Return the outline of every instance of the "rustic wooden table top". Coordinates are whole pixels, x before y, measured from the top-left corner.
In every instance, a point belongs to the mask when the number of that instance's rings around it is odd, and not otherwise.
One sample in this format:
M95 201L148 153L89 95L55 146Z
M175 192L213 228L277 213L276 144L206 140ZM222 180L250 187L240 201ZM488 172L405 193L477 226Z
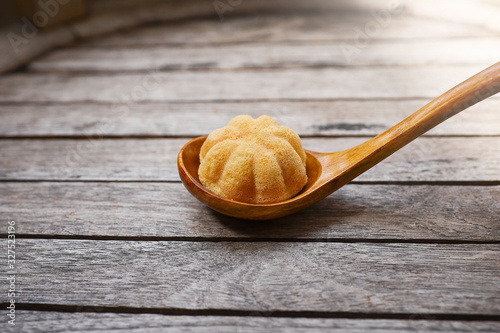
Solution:
M169 331L210 332L262 331L295 332L364 332L368 330L404 332L500 331L500 96L490 98L437 127L313 207L292 216L269 222L240 222L209 210L186 191L177 174L176 155L184 142L223 126L236 114L269 115L300 133L305 148L317 151L336 151L352 147L392 126L449 88L500 59L500 29L492 20L470 18L500 9L486 0L471 8L458 6L454 13L432 9L431 2L402 2L397 9L382 1L293 2L258 6L236 2L219 17L212 3L199 13L186 3L175 8L185 14L176 20L162 20L98 37L84 40L50 52L17 71L0 76L0 209L3 256L7 261L8 221L15 221L16 327L7 324L8 282L0 283L2 327L23 332L62 331L164 332ZM2 278L13 272L2 264ZM118 25L119 19L100 21Z

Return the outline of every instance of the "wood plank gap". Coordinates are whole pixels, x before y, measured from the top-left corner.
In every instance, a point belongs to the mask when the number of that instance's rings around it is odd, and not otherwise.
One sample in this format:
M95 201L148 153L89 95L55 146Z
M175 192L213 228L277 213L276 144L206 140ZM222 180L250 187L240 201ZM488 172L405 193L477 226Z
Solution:
M374 98L370 97L362 98L355 97L341 98L316 98L312 99L300 98L277 98L269 99L265 98L261 99L238 99L190 100L177 100L161 102L152 100L143 100L133 101L133 105L150 105L173 104L205 104L209 105L214 103L237 104L237 103L246 104L269 103L274 103L278 104L283 103L327 102L344 102L359 101L363 102L376 101L417 101L430 102L431 98L424 96L404 96L402 97L378 97ZM66 105L70 106L77 105L109 105L110 107L125 106L129 104L120 101L112 102L108 101L88 100L64 101L8 101L0 100L0 106L62 106ZM500 100L500 95L493 95L488 99L496 99Z
M289 69L296 70L321 71L325 69L341 69L348 70L360 68L378 69L395 68L422 68L429 67L429 64L393 64L389 65L373 64L363 64L349 65L337 63L313 63L309 64L302 64L282 66L283 65L251 66L243 66L235 68L218 68L205 66L195 67L194 66L187 68L182 66L178 67L168 65L157 67L141 69L115 70L42 70L38 71L32 70L27 70L27 67L22 67L22 71L16 72L28 76L35 76L44 75L48 76L55 75L68 75L91 76L120 76L126 74L135 74L142 75L151 73L154 69L154 73L166 73L193 72L217 73L224 72L228 73L235 72L274 72L282 72ZM448 67L448 68L468 66L480 66L486 68L492 65L492 63L480 62L475 63L467 63L439 64L440 67Z
M192 139L200 135L142 135L137 135L18 135L0 135L0 140L25 140L29 139L40 140L97 140L104 139L123 140L132 139L134 140L139 139L143 140L156 139ZM315 137L313 136L300 136L303 137Z
M452 321L456 320L467 321L500 321L500 315L454 313L421 313L417 314L409 313L378 313L356 312L334 312L312 311L253 311L243 310L211 309L194 309L172 308L144 308L121 306L116 307L108 306L89 306L85 305L79 306L38 303L16 303L16 310L48 311L67 312L123 313L142 313L172 315L195 316L233 316L256 317L297 318L322 318L357 319L390 319L399 320L403 319L412 320L448 320ZM7 307L8 303L0 303L3 308Z
M183 135L140 135L142 134L134 135L83 135L79 134L75 135L0 135L0 140L99 140L103 139L120 140L124 140L131 139L136 140L173 139L192 139L199 136L198 134L190 135L191 134ZM493 138L500 137L500 134L441 134L437 135L429 134L422 135L427 138ZM344 134L315 134L313 135L305 134L299 136L302 138L311 138L309 139L320 138L371 138L375 135L361 134L352 134L348 135Z
M67 179L59 179L61 180L50 179L0 179L0 183L181 183L181 180L118 180L120 179L114 180L102 180L96 179L98 180L74 179L75 180Z
M169 103L173 102L181 104L207 103L244 103L248 102L253 103L276 102L276 103L297 102L330 102L353 101L399 101L418 100L422 100L430 102L432 98L425 96L409 96L405 97L380 97L374 98L368 97L364 98L360 97L344 98L277 98L247 99L222 99L218 98L212 99L177 99L172 101L166 100L165 103ZM68 104L72 104L80 102L82 104L89 104L95 102L95 100L82 100L84 99L73 102L68 102ZM108 102L109 106L118 106L122 103ZM45 101L40 101L32 100L32 104L41 104ZM158 103L158 101L147 100L149 101L144 101L144 103ZM489 98L491 99L500 99L500 96L496 95ZM142 101L134 101L134 104L143 104ZM3 105L0 101L0 106Z
M500 240L476 240L454 239L411 239L383 238L376 239L362 238L290 238L286 237L282 238L256 237L196 237L174 236L167 237L159 236L109 236L87 235L61 235L39 234L25 234L17 233L15 238L22 239L42 239L47 240L51 239L72 240L88 240L111 241L138 241L161 242L183 242L204 243L208 242L213 243L256 243L260 242L273 243L337 243L360 244L441 244L452 245L475 244L482 244L491 245L500 244ZM0 237L7 238L7 234L0 233Z
M421 185L440 186L500 186L500 181L399 181L395 180L393 181L352 181L347 184L356 185L382 185L405 186L417 186ZM85 179L62 179L58 180L52 179L0 179L0 183L149 183L153 184L168 183L181 183L181 180L122 180L118 179L112 180L103 180L95 179L97 180Z
M238 72L280 70L280 71L289 69L298 70L304 69L309 70L319 70L333 68L341 69L360 68L393 68L397 67L402 68L428 67L428 64L392 64L388 65L372 64L360 64L352 65L337 63L328 63L318 62L320 63L302 64L277 64L242 66L231 68L224 68L207 66L203 65L199 67L192 65L188 67L184 65L169 65L161 66L155 69L156 72L166 73L183 72ZM79 70L61 69L43 70L30 69L21 71L25 75L34 74L46 74L44 75L59 74L86 75L100 76L104 75L108 76L112 75L131 74L148 74L152 70L144 69L125 69L89 70ZM486 68L492 64L490 63L479 62L457 63L448 66L464 66L473 65L482 66Z
M256 104L264 102L279 104L283 102L319 102L323 101L327 102L334 101L354 101L358 100L365 101L403 100L404 101L408 100L423 101L430 99L427 97L418 97L413 99L405 97L396 98L392 97L382 97L378 98L342 98L318 99L306 99L302 100L294 99L285 99L287 98L269 100L263 99L235 100L224 100L219 103L226 104ZM94 100L90 101L83 101L79 100L75 101L13 101L8 101L0 100L0 106L57 106L88 105L115 106L128 105L128 103L119 101L114 102ZM166 103L173 105L178 104L182 105L189 104L210 104L213 102L204 100L196 102L194 101L176 100L163 103L158 101L144 100L133 101L134 105L138 104L145 105L162 105Z
M173 48L207 48L217 46L229 46L254 45L265 44L291 46L300 46L317 45L322 43L341 42L352 42L354 38L339 38L326 39L302 40L285 40L279 41L267 40L251 41L245 40L239 41L205 42L192 42L188 43L176 42L170 42L160 43L152 42L147 44L137 43L96 44L90 44L80 45L87 50L102 50L117 49L121 50L128 49L147 49L160 47ZM430 37L413 37L410 41L438 41L461 40L475 40L478 38L482 38L495 39L495 37L486 37L468 36L464 37L460 36L438 37L428 36ZM408 43L408 39L402 38L385 38L382 40L377 40L377 42L392 43Z
M390 185L409 186L407 185L414 186L422 185L441 186L496 186L500 185L500 181L400 181L394 180L396 181L353 181L348 184L357 185Z

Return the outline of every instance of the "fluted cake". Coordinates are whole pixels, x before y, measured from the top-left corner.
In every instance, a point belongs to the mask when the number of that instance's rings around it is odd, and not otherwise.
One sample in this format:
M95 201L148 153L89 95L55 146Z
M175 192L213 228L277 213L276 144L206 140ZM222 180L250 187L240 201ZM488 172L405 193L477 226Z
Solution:
M231 120L228 125L212 132L208 137L201 148L200 157L199 177L202 184L211 191L218 195L232 200L249 203L268 204L287 200L300 192L307 182L306 165L306 155L299 137L292 129L278 124L275 120L268 116L262 116L256 119L246 115L240 115Z

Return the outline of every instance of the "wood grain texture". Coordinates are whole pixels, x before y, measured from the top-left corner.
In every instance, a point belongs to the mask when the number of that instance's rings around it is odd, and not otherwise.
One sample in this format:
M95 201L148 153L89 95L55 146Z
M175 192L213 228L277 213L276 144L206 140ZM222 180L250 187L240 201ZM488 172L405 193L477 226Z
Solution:
M393 313L477 314L500 315L500 244L460 244L373 244L266 242L247 243L235 242L170 242L16 239L18 276L19 303L55 304L79 306L123 306L147 308L216 309L252 311L295 311ZM5 237L0 243L6 247Z
M0 141L0 180L85 180L124 181L179 181L176 162L177 154L188 139L96 139L62 140L58 139L36 140L18 140L6 139ZM437 137L424 137L413 142L383 162L356 179L362 181L500 181L500 137L470 137L466 138L456 137L445 138ZM365 142L367 138L304 138L303 145L306 149L323 152L344 150Z
M373 21L374 17L370 10L359 8L346 15L340 11L328 11L322 15L318 13L293 13L271 15L264 13L246 16L242 15L232 19L229 14L226 21L221 23L217 18L200 19L157 26L147 26L139 29L120 32L97 39L87 41L85 45L104 46L192 44L220 44L231 43L321 41L342 41L352 42L360 36L359 30L363 31L367 22ZM487 28L476 25L464 24L456 21L430 20L426 18L400 14L393 16L388 24L376 34L372 35L373 40L407 39L412 40L426 38L460 38L498 36ZM329 3L347 5L346 1ZM373 1L374 6L381 4Z
M337 99L350 99L425 98L432 99L469 77L482 70L485 66L424 66L426 67L354 68L346 68L273 70L226 72L200 71L196 72L159 72L147 70L143 73L108 75L68 74L12 74L0 78L0 102L70 102L93 101L121 103L131 103L149 101L184 101L263 100L290 99L294 100Z
M29 65L30 71L81 71L118 72L142 70L146 68L160 68L164 70L185 70L214 69L233 70L237 69L315 67L360 66L386 66L441 65L490 64L498 60L498 50L500 50L500 39L476 39L389 41L373 43L364 49L346 51L347 43L343 42L288 44L249 44L223 45L200 47L179 47L157 46L145 48L92 48L84 47L67 49L56 51Z
M293 129L301 136L339 136L376 135L397 123L427 103L427 100L397 100L391 101L371 100L366 101L295 102L189 103L157 103L122 105L122 109L117 105L89 103L68 105L64 104L29 104L3 105L0 109L0 136L125 136L201 136L226 125L233 118L241 114L248 114L255 118L266 113L282 124ZM491 98L475 105L428 132L432 135L500 135L500 98Z
M171 332L209 333L260 332L264 330L279 333L302 333L331 332L363 333L368 331L377 333L386 332L396 332L417 331L423 333L437 332L441 333L464 332L494 332L500 330L500 322L480 322L429 320L373 320L292 318L246 317L200 316L169 316L154 314L134 314L100 313L96 309L97 313L65 313L45 311L16 311L20 318L16 328L25 333L46 332L100 332L104 331L121 332L142 332L147 331L148 333ZM0 311L2 315L6 312Z
M364 185L348 185L305 211L278 220L265 222L253 222L237 220L216 213L195 200L180 183L0 183L0 215L18 221L17 235L74 236L137 237L161 237L179 239L283 239L310 240L318 239L357 240L416 240L429 241L444 240L467 241L500 241L500 230L496 216L500 216L500 186Z

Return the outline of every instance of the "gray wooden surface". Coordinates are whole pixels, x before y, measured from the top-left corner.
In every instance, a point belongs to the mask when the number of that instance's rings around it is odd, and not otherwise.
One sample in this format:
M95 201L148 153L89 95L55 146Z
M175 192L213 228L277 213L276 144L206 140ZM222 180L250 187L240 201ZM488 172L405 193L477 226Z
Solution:
M359 30L376 21L375 14L388 9L386 1L243 1L220 21L211 3L197 0L180 4L153 0L127 13L116 11L117 0L90 1L91 18L71 25L71 41L81 40L32 61L24 69L0 76L0 248L7 248L7 220L16 220L17 327L6 326L7 283L0 293L1 331L24 332L367 332L498 332L500 320L500 100L497 96L476 105L434 129L311 208L276 221L260 222L239 221L213 212L191 196L178 179L175 156L186 141L222 126L237 114L269 115L300 133L307 149L333 152L355 146L397 123L443 92L500 58L500 7L492 2L453 1L454 11L446 10L451 1L402 1L402 8L350 58L343 53L341 45L356 45ZM4 265L0 265L1 279L10 273ZM114 30L101 38L88 38Z
M500 232L497 219L491 218L500 212L500 186L455 185L451 186L429 185L390 185L350 184L309 209L289 217L270 222L252 222L238 221L211 211L191 196L180 183L54 182L8 182L1 185L0 214L11 217L13 211L23 223L18 226L19 233L27 235L73 237L83 236L87 237L100 236L111 239L119 237L133 239L139 237L179 240L196 238L213 239L251 240L274 239L326 240L405 241L437 242L441 241L460 242L500 242Z
M19 329L26 333L45 331L58 332L101 332L105 331L118 332L148 332L152 333L163 332L213 333L256 332L303 333L330 332L352 332L357 333L374 332L378 333L414 331L423 333L432 332L448 333L459 332L495 332L500 330L500 323L492 321L484 321L480 322L453 320L435 320L432 316L428 316L426 320L420 320L416 317L408 320L366 319L362 320L348 319L288 318L245 316L183 316L154 314L102 313L98 310L89 313L81 312L74 313L58 312L20 311L19 316L23 319Z
M19 303L52 304L71 306L93 306L173 309L275 312L316 312L320 314L332 312L414 314L430 312L437 315L454 314L496 316L499 309L490 305L500 302L497 288L500 281L500 244L416 244L384 243L380 244L311 242L233 242L73 240L45 239L18 239L16 243L21 250L17 262L18 268L22 273L17 286L22 292L18 298ZM6 248L6 241L2 239L2 246Z
M249 114L255 117L264 114L270 115L286 126L293 128L301 137L340 136L346 137L361 136L373 136L389 128L425 105L430 100L423 99L385 100L353 100L309 101L224 102L188 103L132 103L108 104L87 102L79 103L5 103L0 110L0 133L1 137L106 137L115 136L138 137L187 137L205 135L215 128L219 128L227 124L227 120L241 114ZM473 106L436 127L424 135L455 136L483 136L500 134L500 111L500 98L493 97Z
M355 67L351 69L340 68L292 69L283 70L275 69L236 71L174 71L170 72L160 71L153 67L147 68L141 73L117 73L113 75L102 74L70 73L45 75L45 73L16 73L9 76L0 77L0 102L101 102L105 103L163 101L167 102L216 101L307 100L360 99L380 99L425 98L430 100L486 67L485 65L452 65L448 66L431 65L423 67L404 66L398 67ZM70 86L72 90L64 90Z
M124 71L139 71L145 68L192 69L249 69L283 67L317 67L344 66L371 66L453 64L466 65L464 64L492 63L498 60L496 50L500 49L500 40L493 38L468 38L466 39L410 40L401 42L387 41L376 41L364 52L360 52L347 57L337 45L333 45L331 41L289 44L263 43L206 46L184 47L153 46L146 48L150 58L144 58L144 48L130 47L123 47L117 50L108 48L92 48L86 47L63 50L53 53L47 57L30 65L30 69L37 71L64 71L71 70L111 72ZM464 47L471 50L467 53L463 52ZM240 57L243 53L248 57ZM390 57L384 55L390 53Z

